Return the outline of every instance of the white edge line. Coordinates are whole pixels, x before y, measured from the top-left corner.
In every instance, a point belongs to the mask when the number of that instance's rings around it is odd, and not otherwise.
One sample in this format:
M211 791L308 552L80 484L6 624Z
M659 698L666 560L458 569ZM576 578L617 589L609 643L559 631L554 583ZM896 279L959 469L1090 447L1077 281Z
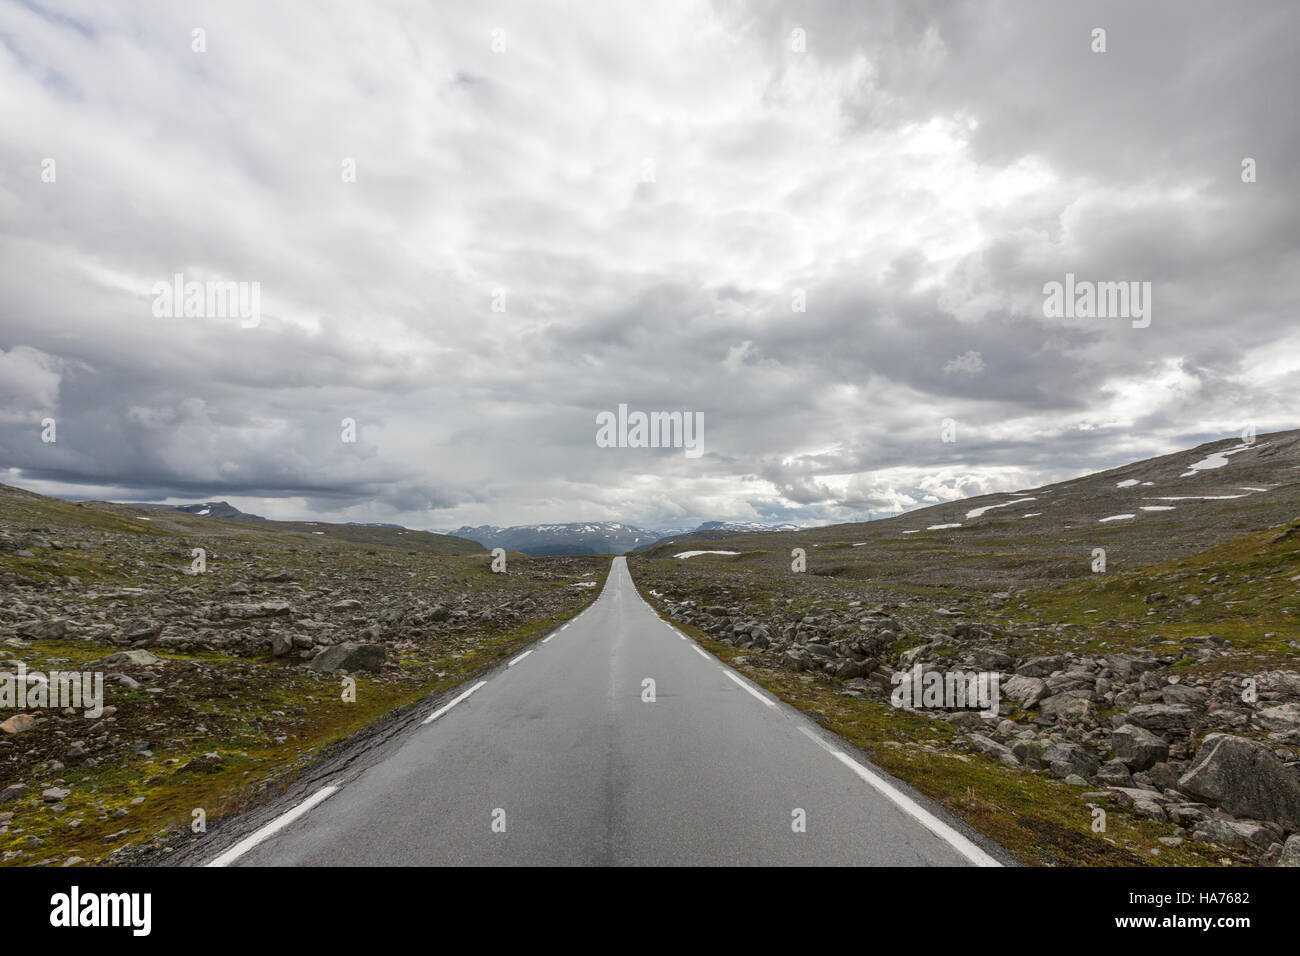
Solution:
M776 708L776 703L752 687L745 681L729 669L724 666L721 669L726 676L736 683L742 688L770 708Z
M486 684L486 681L481 681L467 690L445 705L436 710L427 717L422 724L427 724L437 719L457 705Z
M693 649L702 656L707 659L710 656L697 645L693 645Z
M544 644L552 640L556 635L556 633L552 633L547 637L540 642Z
M208 867L225 867L278 831L284 828L336 792L339 788L333 784L323 788L296 806L242 840L207 864Z
M533 653L533 649L529 649L510 662L507 666L512 667Z
M834 748L807 727L799 727L802 732L833 756L852 770L856 775L927 829L948 843L969 861L980 867L1002 867L1001 863L981 849L972 841L941 820L875 773L843 752Z

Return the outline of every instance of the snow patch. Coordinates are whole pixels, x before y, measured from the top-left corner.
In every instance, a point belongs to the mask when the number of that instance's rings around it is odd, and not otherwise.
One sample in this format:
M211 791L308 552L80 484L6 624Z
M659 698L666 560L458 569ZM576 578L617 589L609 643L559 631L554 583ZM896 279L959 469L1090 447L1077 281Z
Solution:
M1132 519L1136 517L1136 515L1132 513L1122 514L1105 517L1098 519L1099 522L1109 522L1119 520Z
M1193 476L1200 471L1216 469L1226 466L1228 462L1228 456L1250 449L1266 447L1268 443L1257 445L1253 443L1243 443L1220 452L1212 453L1205 458L1192 464L1187 472L1183 473L1180 477L1188 477Z
M1160 506L1141 506L1139 510L1148 511L1164 511L1175 510L1175 506L1165 505Z
M1139 484L1138 479L1126 479L1116 483L1116 488L1125 488L1134 486Z
M980 507L967 512L966 519L969 520L978 517L991 510L1036 500L1034 497L1025 497L998 504ZM951 525L955 527L960 525Z
M1246 497L1246 495L1207 495L1205 496L1155 496L1149 497L1145 500L1173 501L1196 500L1225 500Z
M730 551L694 550L679 553L673 556L678 559L685 559L700 555L710 554L727 555L736 555L740 552Z

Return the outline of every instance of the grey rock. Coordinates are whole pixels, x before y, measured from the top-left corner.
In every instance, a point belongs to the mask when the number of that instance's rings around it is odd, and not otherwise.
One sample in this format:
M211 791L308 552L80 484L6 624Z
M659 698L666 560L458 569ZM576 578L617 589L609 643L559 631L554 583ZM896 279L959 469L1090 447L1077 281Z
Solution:
M1300 867L1300 834L1289 836L1283 845L1281 853L1277 862L1277 866Z
M1029 677L1046 677L1058 670L1062 670L1066 665L1066 658L1062 655L1038 657L1028 660L1015 670L1015 675Z
M1300 703L1292 702L1259 710L1256 716L1259 724L1267 730L1273 732L1283 733L1300 728Z
M1071 690L1043 699L1039 705L1039 713L1042 720L1050 722L1059 719L1076 722L1093 717L1097 711L1089 692L1080 690Z
M95 668L101 668L131 666L149 666L160 663L162 660L147 650L135 649L112 654L92 662L88 667Z
M1046 683L1040 678L1029 676L1022 676L1017 674L1002 684L1000 690L1002 695L1015 702L1025 709L1031 708L1041 700L1046 692Z
M1100 768L1099 761L1076 743L1054 743L1044 751L1041 757L1042 762L1056 775L1063 778L1072 773L1088 779L1092 779Z
M1105 785L1126 787L1130 785L1132 780L1128 766L1121 760L1117 758L1104 764L1097 773L1097 781Z
M1227 734L1211 734L1205 738L1188 772L1180 778L1178 789L1216 805L1231 814L1279 824L1289 832L1300 830L1300 784L1295 773L1282 764L1267 748L1251 740Z
M1167 759L1169 752L1169 746L1163 739L1143 728L1132 724L1125 724L1113 731L1111 742L1111 748L1116 757L1124 762L1132 770L1145 771L1156 763Z
M1211 818L1198 823L1191 839L1244 850L1254 849L1265 850L1280 837L1280 833L1277 827L1250 820L1229 820L1221 818Z
M387 660L387 650L382 645L347 642L326 648L314 657L308 666L315 670L329 672L342 669L378 671Z
M1196 720L1196 710L1186 705L1155 703L1144 703L1133 707L1127 714L1127 722L1157 733L1185 732L1191 729Z

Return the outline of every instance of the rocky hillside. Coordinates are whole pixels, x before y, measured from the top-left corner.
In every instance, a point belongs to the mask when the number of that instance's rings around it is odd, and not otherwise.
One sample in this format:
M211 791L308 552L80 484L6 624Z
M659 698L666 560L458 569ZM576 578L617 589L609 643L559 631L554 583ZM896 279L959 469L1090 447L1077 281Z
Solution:
M890 701L898 673L984 672L999 675L1000 708L985 716L969 708L915 708L907 713L952 731L928 742L929 761L889 768L961 811L964 797L948 785L958 779L977 801L981 788L997 795L998 807L1022 798L1023 818L1014 827L993 813L987 823L1008 846L1023 840L1027 862L1091 861L1105 836L1090 829L1095 808L1135 822L1132 834L1095 859L1117 863L1110 849L1126 849L1128 862L1153 862L1141 848L1175 862L1300 863L1300 591L1300 512L1296 432L1261 437L1251 448L1224 442L1014 496L994 496L883 522L798 533L773 546L768 535L721 538L708 548L738 553L674 558L675 546L631 558L636 582L665 615L690 628L797 705L827 707L868 748L895 745L902 713ZM936 775L937 753L982 761L999 776ZM807 572L794 573L787 545L807 549ZM1147 501L1178 502L1172 511L1142 511ZM1091 548L1106 548L1107 564L1098 566ZM1043 839L1049 816L1057 846ZM1135 518L1101 521L1124 512Z
M150 523L152 527L184 534L199 531L216 536L245 532L252 528L272 532L286 532L359 544L397 548L414 553L456 555L481 554L484 548L471 539L433 532L413 530L390 524L335 523L311 521L277 521L245 513L222 501L180 506L149 504L124 504L108 502L84 502L87 507Z
M960 593L975 589L999 590L1013 585L1090 576L1093 548L1105 548L1110 570L1132 569L1208 549L1230 537L1285 523L1300 513L1300 430L1258 436L1250 446L1230 438L1058 484L932 506L889 519L762 535L703 532L662 542L640 553L656 558L703 547L740 552L736 565L767 571L789 570L791 548L806 549L809 574L869 581L874 579Z
M0 861L17 865L119 862L160 853L170 839L202 839L188 829L197 808L211 821L300 774L329 747L386 715L460 682L580 610L596 595L609 559L509 557L506 573L492 573L482 547L445 536L376 528L235 521L116 505L72 504L0 485L0 678L12 685L23 667L32 688L56 670L103 675L105 706L100 715L38 706L0 709ZM194 549L203 549L204 567L196 570ZM429 552L450 542L460 553Z

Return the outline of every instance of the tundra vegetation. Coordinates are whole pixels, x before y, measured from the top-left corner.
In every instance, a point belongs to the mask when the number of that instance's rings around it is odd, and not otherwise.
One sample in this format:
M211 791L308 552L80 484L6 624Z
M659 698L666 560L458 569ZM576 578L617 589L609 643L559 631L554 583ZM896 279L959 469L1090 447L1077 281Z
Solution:
M466 539L386 527L234 520L100 503L69 503L0 485L0 671L91 671L104 676L104 711L92 720L81 709L0 710L0 860L10 865L162 863L182 844L189 852L221 818L272 799L368 731L396 719L507 656L594 601L609 565L607 555L537 559L511 553L504 573L493 573L486 549Z
M629 557L634 581L659 612L735 667L865 751L873 762L941 802L1032 865L1300 865L1300 592L1300 432L1220 442L1051 486L930 507L887 520L767 534L694 534L667 540ZM890 701L896 673L916 670L997 673L1001 700L998 711L898 709Z

